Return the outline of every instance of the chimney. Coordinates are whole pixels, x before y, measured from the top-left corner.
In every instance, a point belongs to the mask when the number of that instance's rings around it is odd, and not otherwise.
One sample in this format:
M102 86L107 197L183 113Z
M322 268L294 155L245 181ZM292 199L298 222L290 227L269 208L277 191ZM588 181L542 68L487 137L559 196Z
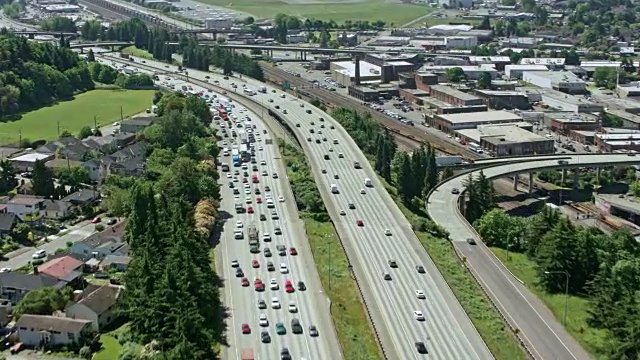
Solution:
M358 55L356 55L355 58L355 84L356 86L360 85L360 59Z

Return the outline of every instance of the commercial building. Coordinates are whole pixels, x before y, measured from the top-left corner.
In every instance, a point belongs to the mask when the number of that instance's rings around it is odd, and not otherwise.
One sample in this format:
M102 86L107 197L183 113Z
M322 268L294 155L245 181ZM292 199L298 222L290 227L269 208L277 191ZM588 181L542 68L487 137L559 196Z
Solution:
M620 85L617 87L619 95L627 97L640 97L640 82L635 82L628 84Z
M528 110L532 108L528 98L525 94L515 91L505 91L483 90L478 89L474 91L475 95L483 99L484 103L489 107L495 109L511 110L515 109L524 110Z
M476 105L453 105L449 103L430 97L421 98L423 102L425 114L431 118L434 114L452 114L469 113L473 113L487 111L488 109L487 105L482 104Z
M507 56L469 56L469 63L472 65L494 65L495 69L501 71L505 70L505 65L511 64L511 59Z
M530 72L539 71L548 71L548 68L544 65L506 65L504 68L506 77L509 79L522 79L524 71Z
M430 122L433 127L447 133L452 134L459 130L466 129L474 129L481 125L513 123L522 122L522 117L516 114L505 111L485 111L487 112L465 113L461 114L435 115Z
M336 82L345 86L356 85L356 72L358 72L360 83L373 82L379 82L381 79L381 67L376 65L371 64L365 61L359 61L359 65L356 66L356 61L341 61L339 62L332 62L330 66L332 77Z
M597 134L593 131L579 130L572 130L569 135L570 139L584 145L593 145L595 140L595 134Z
M469 31L473 29L473 25L466 25L462 24L458 25L444 24L436 25L432 26L427 29L427 33L433 35L452 35L457 34L463 31Z
M433 64L439 66L461 66L468 65L469 62L463 58L459 57L443 56L437 56L433 58Z
M586 83L571 72L567 71L549 71L545 72L539 71L525 71L523 74L523 81L543 88L557 90L565 93L574 94L581 94L586 92Z
M442 85L431 85L430 88L430 94L432 98L457 106L462 106L483 105L483 101L478 97L461 91L448 86Z
M595 134L595 144L598 148L600 150L604 152L612 152L616 150L627 150L640 151L640 134L636 133L619 133L615 134Z
M519 62L520 65L543 65L550 70L560 70L564 69L565 63L565 58L522 58Z
M234 19L225 17L223 18L207 18L204 23L206 29L228 29L232 27L234 23Z
M414 65L418 64L420 60L418 54L389 54L383 53L377 54L373 53L369 53L365 55L364 61L377 66L383 66L389 62L397 62L401 61L410 63Z
M348 94L353 97L366 102L377 100L381 98L390 99L395 96L399 96L399 90L397 86L390 84L376 84L376 87L374 88L363 86L352 85L348 87Z
M537 92L540 97L540 101L543 106L559 110L559 111L579 113L600 113L605 108L601 105L590 101L586 98L582 96L575 96L554 90L542 89L538 89ZM530 88L529 90L529 95L533 92Z
M576 130L593 132L599 129L600 125L598 118L594 115L590 114L565 112L558 113L545 113L545 116L550 127L553 131L566 136L570 136L571 132Z
M481 148L495 156L515 156L538 155L550 154L554 153L554 140L538 135L515 124L503 124L501 125L481 125L474 129L470 129L460 130L456 132L459 136L469 142L474 142L480 145Z

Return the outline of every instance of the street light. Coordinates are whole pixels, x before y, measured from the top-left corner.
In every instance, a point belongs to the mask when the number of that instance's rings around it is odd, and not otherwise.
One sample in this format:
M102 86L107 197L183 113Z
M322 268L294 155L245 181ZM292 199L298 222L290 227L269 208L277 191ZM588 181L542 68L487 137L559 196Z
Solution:
M329 246L328 250L329 260L329 277L328 282L329 290L331 290L331 285L332 269L332 265L331 261L332 257L331 254L331 250L332 244L330 240L329 241ZM329 239L333 237L333 234L326 234L324 235L325 239Z
M564 311L563 322L563 326L566 326L568 308L569 286L569 281L570 275L567 270L563 270L561 271L546 271L543 273L548 274L564 274L566 279L565 286L565 298Z

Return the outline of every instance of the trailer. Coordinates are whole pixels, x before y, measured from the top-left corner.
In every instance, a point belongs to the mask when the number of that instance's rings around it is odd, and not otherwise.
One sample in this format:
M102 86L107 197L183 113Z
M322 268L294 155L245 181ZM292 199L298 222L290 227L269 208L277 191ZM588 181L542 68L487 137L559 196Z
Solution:
M458 165L463 163L463 161L462 157L458 156L439 156L435 158L436 164L439 168L439 166L443 166Z
M248 232L250 251L252 253L259 253L259 235L256 227L252 225L250 225L249 224L247 234Z

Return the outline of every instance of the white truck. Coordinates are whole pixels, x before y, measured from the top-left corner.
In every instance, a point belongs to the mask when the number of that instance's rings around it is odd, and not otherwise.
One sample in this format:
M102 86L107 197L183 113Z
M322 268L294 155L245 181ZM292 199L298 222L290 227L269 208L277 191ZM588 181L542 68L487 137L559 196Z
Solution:
M338 186L335 184L331 184L331 191L332 193L337 194L339 193Z
M372 182L373 181L369 178L365 178L364 181L364 186L369 187L373 187Z

